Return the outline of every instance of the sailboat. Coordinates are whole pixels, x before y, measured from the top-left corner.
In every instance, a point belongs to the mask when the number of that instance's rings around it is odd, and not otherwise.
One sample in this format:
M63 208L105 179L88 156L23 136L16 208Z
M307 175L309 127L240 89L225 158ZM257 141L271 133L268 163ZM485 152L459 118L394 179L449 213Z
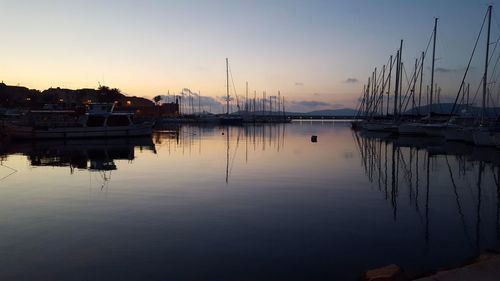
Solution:
M491 4L488 8L488 23L486 49L486 54L485 67L483 81L483 88L481 122L480 126L472 132L473 140L475 145L484 146L495 146L494 133L493 128L490 127L490 122L488 121L486 100L487 98L487 82L488 66L489 54L490 36L491 20L492 8Z
M368 131L391 133L398 133L398 118L400 111L397 106L398 102L398 97L400 98L401 93L400 93L402 77L402 54L403 40L401 40L399 49L396 56L396 77L395 82L396 82L394 94L394 112L393 116L388 116L388 108L386 117L378 115L378 101L383 100L383 96L385 89L385 78L383 77L382 89L379 95L378 90L376 68L370 84L370 78L368 81L368 85L365 91L362 105L361 105L360 110L362 110L363 102L365 107L364 112L365 118L370 118L360 123L360 127ZM390 89L390 84L392 65L392 57L391 55L389 65L390 67L389 76L387 77L389 84ZM390 90L389 88L386 93L389 94ZM372 92L370 95L370 86ZM390 103L388 99L386 103ZM383 106L381 106L382 110L383 112Z
M433 101L432 101L434 86L434 74L435 56L436 38L438 18L435 18L434 25L433 34L432 32L433 40L433 51L432 58L431 81L431 87L429 105L429 112L428 116L424 117L424 118L416 122L412 121L413 122L405 122L401 123L398 127L398 133L401 135L427 135L427 127L432 121L432 109ZM423 72L423 67L424 55L422 55L421 68Z
M220 118L220 123L223 125L242 125L243 123L243 119L241 116L235 115L230 115L230 108L229 103L230 99L229 90L229 69L228 58L226 58L226 83L227 81L226 88L226 114Z

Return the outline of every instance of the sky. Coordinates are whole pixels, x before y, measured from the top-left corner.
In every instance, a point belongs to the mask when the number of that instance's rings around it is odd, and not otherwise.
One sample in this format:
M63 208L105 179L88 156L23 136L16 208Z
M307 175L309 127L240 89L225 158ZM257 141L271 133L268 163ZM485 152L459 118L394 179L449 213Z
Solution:
M434 18L439 17L436 54L436 82L442 89L443 100L451 99L455 96L489 3L494 5L492 24L492 41L496 40L500 32L500 18L495 12L499 1L465 0L410 1L404 0L353 1L285 0L257 0L251 1L227 0L102 1L0 0L0 30L2 37L0 48L0 80L9 85L21 85L41 90L51 87L74 88L97 88L99 84L118 88L126 94L151 98L160 94L174 94L186 89L217 100L226 94L225 58L229 58L231 74L231 95L245 96L245 81L249 83L250 97L256 92L259 97L264 90L268 96L282 93L292 110L303 111L331 108L355 107L367 79L375 67L380 68L398 48L400 40L404 40L403 60L410 74L415 60L426 47L432 32ZM479 84L484 63L484 42L481 38L467 81L471 82L471 91ZM424 83L429 84L430 59L425 59Z

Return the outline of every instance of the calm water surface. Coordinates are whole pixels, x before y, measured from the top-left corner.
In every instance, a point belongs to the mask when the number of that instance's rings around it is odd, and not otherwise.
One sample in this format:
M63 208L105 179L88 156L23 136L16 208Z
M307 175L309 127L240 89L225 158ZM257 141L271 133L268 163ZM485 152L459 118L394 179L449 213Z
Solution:
M499 210L500 153L495 149L483 149L431 139L391 138L353 133L345 122L305 122L292 124L249 127L192 127L167 128L150 139L103 140L60 142L59 141L1 143L0 191L0 280L354 280L368 269L393 263L399 264L411 275L441 267L457 264L487 249L497 249L500 243ZM318 143L311 142L311 135L318 135Z

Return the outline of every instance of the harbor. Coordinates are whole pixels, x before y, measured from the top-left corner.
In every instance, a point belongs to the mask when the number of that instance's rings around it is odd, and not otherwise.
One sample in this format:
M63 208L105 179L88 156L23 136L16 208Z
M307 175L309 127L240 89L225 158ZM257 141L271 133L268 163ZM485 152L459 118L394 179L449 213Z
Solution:
M0 64L0 280L19 281L53 280L246 281L451 281L500 281L500 1L321 1L204 1L200 0L144 1L43 1L2 1Z

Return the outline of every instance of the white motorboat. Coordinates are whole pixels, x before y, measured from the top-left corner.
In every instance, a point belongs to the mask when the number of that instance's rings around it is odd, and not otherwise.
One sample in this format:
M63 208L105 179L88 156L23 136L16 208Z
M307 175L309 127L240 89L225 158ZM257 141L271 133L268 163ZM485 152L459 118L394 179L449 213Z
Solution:
M12 138L19 139L46 139L69 138L88 138L111 137L123 137L146 136L152 134L153 122L134 123L133 113L117 113L113 112L114 104L90 104L87 113L79 114L75 111L42 110L29 112L23 121L16 123L6 124L5 128L6 134Z

